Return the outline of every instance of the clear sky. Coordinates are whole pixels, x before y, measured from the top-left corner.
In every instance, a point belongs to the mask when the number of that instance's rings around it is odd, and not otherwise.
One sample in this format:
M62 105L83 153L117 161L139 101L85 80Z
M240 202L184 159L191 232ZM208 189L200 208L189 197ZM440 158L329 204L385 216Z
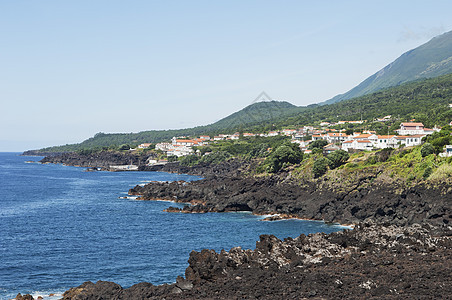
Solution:
M340 93L344 93L406 52L426 42L436 35L452 30L452 1L385 0L381 1L283 1L196 1L155 1L76 0L0 1L0 151L20 151L83 141L98 132L135 132L154 129L184 128L212 123L248 105L263 91L276 100L285 100L297 105L306 105L327 100Z

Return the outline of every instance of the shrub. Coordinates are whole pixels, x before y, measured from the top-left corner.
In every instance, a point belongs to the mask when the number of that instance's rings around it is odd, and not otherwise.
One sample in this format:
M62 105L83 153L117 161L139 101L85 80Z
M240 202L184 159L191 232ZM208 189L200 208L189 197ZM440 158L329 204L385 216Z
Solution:
M441 180L446 179L452 177L452 165L448 164L444 164L440 166L430 175L429 180Z
M216 151L218 152L213 152L209 154L205 155L201 158L199 162L201 162L211 164L217 164L227 160L232 156L227 152L223 151Z
M192 166L197 164L198 163L199 157L196 155L186 155L188 156L183 156L180 160L180 164L184 166Z
M425 143L422 147L420 151L422 157L425 157L431 154L435 153L435 149L432 144L428 143Z
M123 144L119 146L118 150L129 150L131 148L130 145L127 144Z
M327 162L330 169L334 169L337 168L346 163L350 156L346 151L342 150L336 150L328 155L327 158Z
M314 162L312 170L314 177L315 178L316 178L320 177L326 173L327 169L327 159L326 159L323 157L321 157Z
M317 140L312 142L308 145L308 149L312 150L316 148L319 149L324 149L322 148L328 144L328 142L327 141L322 139L323 140Z
M426 179L431 175L433 170L432 169L429 165L424 171L423 175L422 175L424 179Z
M171 155L167 157L168 162L176 162L178 159L179 158L175 155Z
M297 145L293 143L285 143L277 148L265 159L264 164L268 172L275 173L277 172L286 166L293 164L300 163L303 159L303 153Z
M393 148L384 148L376 153L376 156L377 162L386 162L389 158L394 150Z

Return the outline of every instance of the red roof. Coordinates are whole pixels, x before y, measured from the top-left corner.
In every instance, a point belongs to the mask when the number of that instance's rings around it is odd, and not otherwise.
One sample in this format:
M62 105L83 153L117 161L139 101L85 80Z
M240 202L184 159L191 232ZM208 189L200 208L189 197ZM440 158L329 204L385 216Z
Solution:
M389 139L393 137L395 137L395 135L380 135L376 137L379 139Z
M356 139L361 139L370 137L372 134L361 134L352 138Z
M409 127L414 127L419 126L423 127L425 125L422 123L412 123L409 122L405 123L401 123L402 126Z

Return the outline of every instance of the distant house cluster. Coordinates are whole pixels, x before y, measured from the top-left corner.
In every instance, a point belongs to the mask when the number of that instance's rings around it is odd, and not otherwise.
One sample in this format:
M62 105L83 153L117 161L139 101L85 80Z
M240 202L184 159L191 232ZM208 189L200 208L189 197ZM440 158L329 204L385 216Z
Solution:
M375 131L365 131L362 133L355 133L348 135L342 132L325 132L312 135L312 141L319 140L325 140L332 145L340 146L340 149L347 151L352 150L367 150L389 148L387 147L396 148L403 146L416 146L422 144L422 138L427 135L432 134L435 130L439 131L439 129L426 129L422 123L401 123L400 127L396 132L400 135L377 135ZM386 116L379 120L383 122L391 117L390 116ZM329 144L326 148L331 147Z
M319 129L312 126L305 126L298 129L284 129L280 131L271 131L264 133L252 133L246 132L241 134L237 132L233 134L221 134L212 137L205 135L196 138L178 137L173 137L171 142L165 142L156 144L154 149L164 151L167 156L175 156L179 157L194 154L193 146L204 146L218 141L229 140L237 140L241 138L252 137L256 136L269 137L281 135L292 137L292 142L297 143L305 153L309 153L308 147L311 142L319 140L325 140L328 144L324 148L324 153L329 153L341 149L347 151L381 149L390 147L395 148L402 146L416 146L421 144L424 136L431 134L440 129L428 129L421 123L405 122L400 124L400 128L397 131L398 135L377 135L375 131L367 131L346 135L345 130L337 131L327 128L333 123L323 122L319 124L324 128ZM360 124L364 121L340 121L336 124L356 123ZM391 116L386 116L376 121L385 122L391 118ZM139 148L146 148L151 145L147 143L139 145Z
M188 139L185 137L177 137L179 138L173 137L170 143L159 143L155 145L155 149L160 151L166 152L167 156L177 156L177 157L189 155L194 153L192 146L202 146L207 145L209 140L210 140L210 136L200 136L202 137L192 139Z

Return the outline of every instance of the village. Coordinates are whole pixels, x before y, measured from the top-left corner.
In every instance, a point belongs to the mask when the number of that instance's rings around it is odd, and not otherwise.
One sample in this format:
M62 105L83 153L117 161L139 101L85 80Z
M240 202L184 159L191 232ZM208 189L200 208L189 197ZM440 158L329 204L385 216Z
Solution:
M301 150L306 154L313 152L309 148L309 144L315 141L324 140L326 145L322 148L325 155L340 149L348 152L369 151L377 149L407 147L422 145L422 138L435 132L439 132L441 128L435 127L433 129L425 128L423 123L417 122L402 122L399 129L396 130L397 135L379 135L374 131L365 130L346 135L345 129L338 130L328 128L335 125L350 124L361 124L365 121L340 121L336 123L321 122L319 127L305 126L297 130L293 129L285 129L278 131L272 131L265 133L242 133L237 132L233 134L221 134L212 137L207 135L203 135L195 138L179 137L173 137L171 142L164 142L155 144L155 149L166 153L167 157L174 156L179 157L196 154L194 147L199 147L206 146L212 143L228 140L238 140L242 138L256 137L258 136L263 137L286 136L291 137L291 141L298 144ZM452 146L448 145L445 153L441 156L452 156ZM143 149L150 147L152 143L143 143L137 147ZM387 116L381 119L376 120L383 123L391 117ZM150 164L154 164L158 161L151 161Z

